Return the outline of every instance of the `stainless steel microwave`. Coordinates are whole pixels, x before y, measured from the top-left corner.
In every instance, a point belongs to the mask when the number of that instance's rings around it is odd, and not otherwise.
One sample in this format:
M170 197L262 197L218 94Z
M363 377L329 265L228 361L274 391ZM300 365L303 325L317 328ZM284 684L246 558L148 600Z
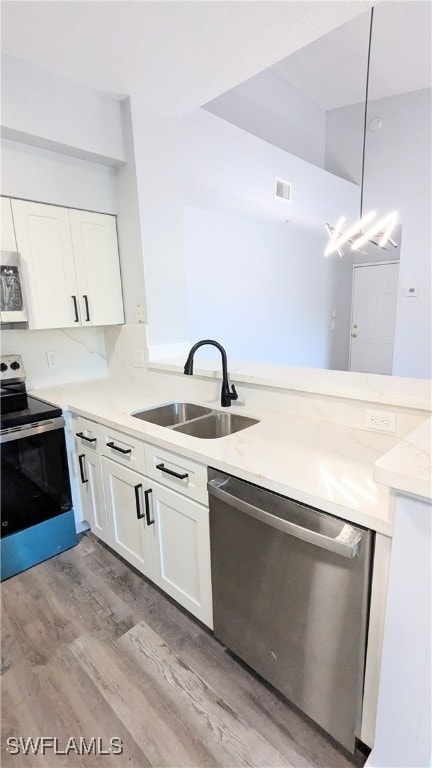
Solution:
M5 251L0 251L0 322L5 323L26 322L28 318L26 305L25 290L23 281L20 254L15 252Z

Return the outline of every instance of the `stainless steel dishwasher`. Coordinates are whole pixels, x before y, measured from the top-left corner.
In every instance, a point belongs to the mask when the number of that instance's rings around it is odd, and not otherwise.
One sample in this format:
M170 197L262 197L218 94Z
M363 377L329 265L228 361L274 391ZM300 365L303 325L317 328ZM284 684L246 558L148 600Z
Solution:
M374 540L373 532L219 472L209 468L210 530L214 625L215 636L351 752L355 751L355 738L359 736L362 704L371 568Z

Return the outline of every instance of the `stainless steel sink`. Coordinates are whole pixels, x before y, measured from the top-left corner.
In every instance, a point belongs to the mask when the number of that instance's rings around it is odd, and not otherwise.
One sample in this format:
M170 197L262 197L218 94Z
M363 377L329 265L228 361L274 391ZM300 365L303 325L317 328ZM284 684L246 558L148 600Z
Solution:
M188 423L174 427L173 431L177 431L195 437L203 439L214 439L224 437L240 431L257 424L259 420L235 414L218 412L214 412L210 415L204 416Z
M169 427L189 421L212 413L212 409L197 405L188 403L173 402L167 404L133 413L131 415L144 421L152 423L160 426Z

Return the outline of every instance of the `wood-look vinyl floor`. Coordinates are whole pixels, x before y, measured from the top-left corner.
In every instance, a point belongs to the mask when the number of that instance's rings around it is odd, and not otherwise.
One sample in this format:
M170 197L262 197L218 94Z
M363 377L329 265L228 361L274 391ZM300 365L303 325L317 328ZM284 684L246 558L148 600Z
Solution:
M204 628L91 535L83 535L77 547L2 583L2 764L3 768L99 766L106 768L277 768L352 768L354 763L308 720L234 658ZM45 754L11 755L5 750L7 737L43 736L57 737L59 749L64 749L70 737L100 737L105 750L111 737L118 737L123 743L123 755L56 755L48 749Z

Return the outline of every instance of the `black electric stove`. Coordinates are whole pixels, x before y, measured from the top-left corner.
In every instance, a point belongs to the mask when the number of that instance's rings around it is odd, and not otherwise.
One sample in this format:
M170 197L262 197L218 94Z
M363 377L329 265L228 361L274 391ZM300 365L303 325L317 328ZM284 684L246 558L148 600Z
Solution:
M60 417L62 413L61 409L51 404L28 395L26 390L25 375L22 362L19 356L1 356L0 361L0 375L1 379L0 396L1 420L0 426L1 430L8 429L49 419Z
M20 357L16 355L0 357L0 394L1 416L0 443L1 465L1 518L0 557L1 580L8 578L76 544L76 534L70 487L63 418L61 408L28 395L26 389L24 368Z

